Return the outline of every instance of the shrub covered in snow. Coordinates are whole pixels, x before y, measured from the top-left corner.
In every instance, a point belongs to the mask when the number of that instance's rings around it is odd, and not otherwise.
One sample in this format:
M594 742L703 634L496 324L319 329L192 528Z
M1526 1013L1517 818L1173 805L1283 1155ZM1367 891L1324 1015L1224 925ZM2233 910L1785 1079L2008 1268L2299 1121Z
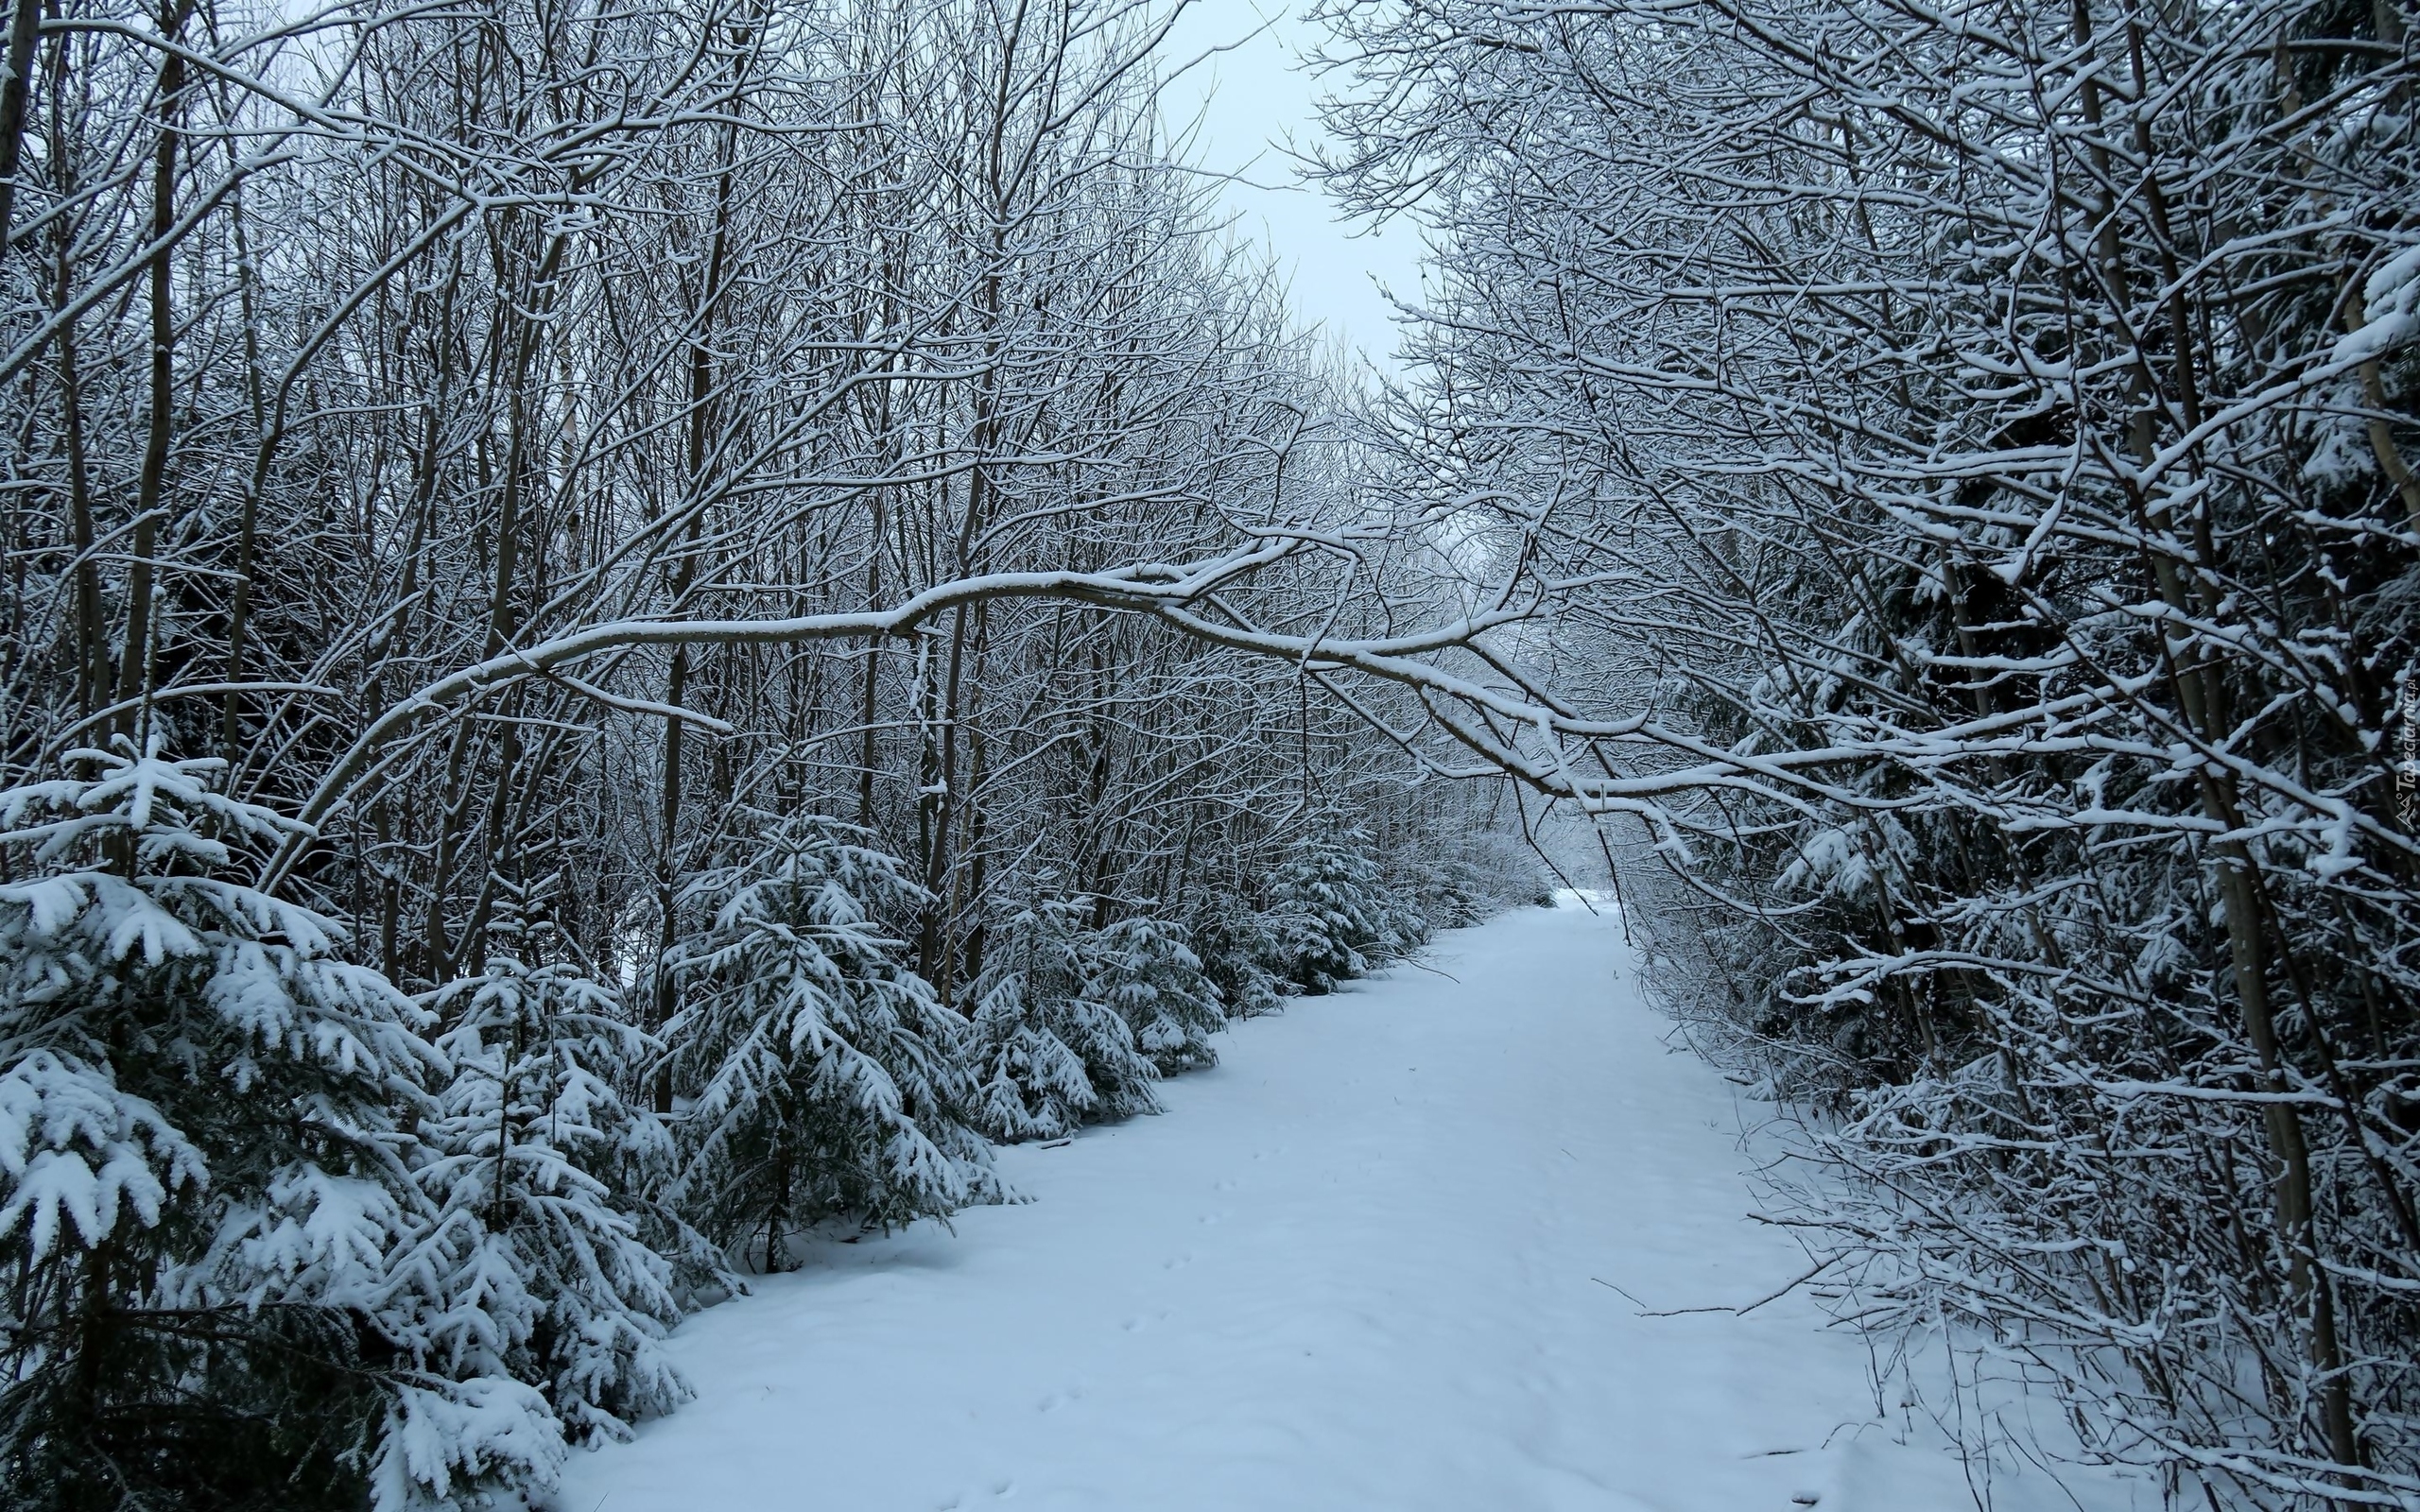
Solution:
M1193 913L1191 937L1206 978L1219 989L1225 1011L1233 1018L1249 1018L1278 1011L1288 992L1300 990L1278 972L1281 956L1278 936L1264 916L1244 900L1230 893L1207 898Z
M411 1126L445 1078L445 1058L419 1034L425 1015L378 973L339 960L342 933L330 919L225 878L233 845L283 838L281 819L211 790L216 762L166 760L156 743L69 753L66 776L0 793L0 830L13 880L0 895L0 1269L9 1288L0 1369L0 1473L16 1506L314 1506L374 1500L380 1509L447 1505L488 1488L543 1490L560 1464L564 1438L545 1396L506 1375L527 1290L511 1263L477 1264L486 1239L478 1222L453 1224L422 1186L427 1152Z
M1219 989L1205 974L1181 926L1150 917L1134 917L1112 923L1083 939L1087 995L1111 1006L1132 1029L1137 1046L1163 1075L1215 1065L1218 1054L1207 1038L1225 1026Z
M632 1194L659 1182L672 1161L670 1141L654 1114L628 1106L617 1090L647 1058L652 1043L623 1020L614 994L568 962L531 963L493 947L484 968L428 995L444 1029L436 1042L452 1065L452 1076L424 1131L432 1155L417 1176L453 1234L452 1263L481 1278L494 1297L488 1309L506 1328L496 1363L519 1379L541 1383L568 1434L586 1441L627 1438L631 1418L667 1411L689 1394L660 1346L679 1314L670 1264L646 1243ZM490 931L493 945L540 954L552 932L510 921Z
M988 1134L1003 1143L1059 1137L1090 1121L1115 1120L1161 1108L1150 1084L1160 1074L1125 1014L1095 993L1094 936L1083 924L1081 903L1050 899L1013 914L994 931L977 987L974 1027L977 1118Z
M771 824L752 860L701 876L685 897L708 914L707 926L684 944L675 963L683 1005L664 1031L673 1082L692 1101L679 1126L682 1162L670 1194L708 1235L779 1268L788 1234L833 1217L890 1227L998 1196L987 1143L972 1125L974 1086L966 1068L963 1024L903 960L904 946L878 922L879 910L910 906L921 895L891 857L868 847L860 831L809 816Z
M1374 965L1408 953L1425 939L1428 927L1408 898L1389 887L1358 834L1307 839L1296 847L1271 876L1264 926L1270 937L1273 967L1305 992L1324 993L1339 982L1360 976Z

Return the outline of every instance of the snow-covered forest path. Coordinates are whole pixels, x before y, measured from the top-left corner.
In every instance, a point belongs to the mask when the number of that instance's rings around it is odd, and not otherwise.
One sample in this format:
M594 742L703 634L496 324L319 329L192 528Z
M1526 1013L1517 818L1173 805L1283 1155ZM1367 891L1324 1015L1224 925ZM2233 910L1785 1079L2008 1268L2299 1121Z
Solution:
M575 1456L559 1503L564 1512L925 1512L995 1506L1092 1512L1951 1512L1970 1504L1965 1473L1930 1424L1876 1407L1865 1346L1796 1294L1750 1313L1643 1317L1622 1290L1659 1309L1748 1303L1789 1280L1806 1263L1784 1230L1753 1222L1735 1090L1701 1060L1668 1049L1666 1023L1633 990L1617 923L1574 907L1524 911L1441 939L1425 961L1226 1035L1222 1066L1167 1086L1167 1115L1089 1131L1067 1146L1005 1151L1007 1175L1035 1201L818 1252L807 1268L685 1323L675 1345L699 1398L626 1446ZM2074 1505L2038 1472L1995 1487L1996 1512Z

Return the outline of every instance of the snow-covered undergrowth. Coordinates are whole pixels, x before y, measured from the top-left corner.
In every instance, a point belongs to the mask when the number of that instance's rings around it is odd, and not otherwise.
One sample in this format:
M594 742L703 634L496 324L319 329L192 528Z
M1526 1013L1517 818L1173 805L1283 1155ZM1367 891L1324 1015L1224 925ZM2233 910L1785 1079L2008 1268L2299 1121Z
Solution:
M1800 1288L1754 1307L1808 1267L1789 1230L1751 1220L1750 1175L1772 1146L1741 1123L1766 1110L1668 1040L1669 1024L1638 999L1617 925L1567 901L1441 937L1422 962L1238 1028L1215 1067L1159 1090L1171 1113L1000 1152L1003 1177L1038 1200L806 1251L802 1268L684 1323L669 1345L699 1400L624 1445L575 1456L554 1504L564 1512L744 1512L811 1505L887 1512L1004 1505L1127 1512L1381 1509L1391 1512L1955 1512L1983 1482L1922 1404L1939 1399L1927 1352L1876 1386L1868 1344ZM2150 1482L2068 1474L2068 1493L2013 1451L1989 1469L1996 1512L2147 1512L2159 1503ZM2018 1400L1990 1436L2023 1427Z
M1274 1010L1287 996L1327 991L1418 947L1429 931L1422 906L1443 877L1457 890L1443 893L1449 917L1465 923L1506 905L1506 878L1519 879L1521 868L1421 868L1411 877L1389 877L1359 831L1305 838L1282 858L1263 890L1264 903L1233 894L1213 896L1194 909L1191 925L1144 913L1095 924L1099 900L1044 898L1011 912L994 927L975 991L971 1038L977 1083L973 1118L987 1136L1003 1143L1060 1138L1082 1125L1162 1110L1153 1084L1163 1077L1217 1064L1211 1039L1227 1022Z
M565 1126L538 1105L585 1102L585 1085L529 1050L524 1030L567 1044L581 1015L555 985L499 969L465 997L449 1048L423 1038L436 1017L374 971L346 963L337 922L220 876L235 845L285 832L277 816L212 791L218 762L164 760L156 746L69 754L83 774L0 793L0 830L24 878L0 888L0 1040L12 1052L0 1081L0 1258L15 1275L0 1418L11 1479L75 1505L183 1504L209 1472L213 1497L249 1486L266 1505L332 1502L367 1476L377 1507L441 1502L472 1486L544 1487L565 1452L564 1426L618 1432L614 1410L666 1404L680 1388L652 1350L669 1306L659 1266L574 1160L595 1124L575 1111ZM510 1022L510 1048L491 1053L481 1029ZM569 1247L586 1263L557 1267L539 1254Z
M545 1496L569 1448L620 1439L691 1393L663 1343L685 1310L796 1263L804 1234L888 1231L1004 1197L989 1142L1060 1134L1157 1108L1160 1078L1214 1065L1223 996L1178 923L1090 900L1040 900L1007 921L971 1025L915 970L894 927L930 899L865 833L815 816L757 815L749 860L700 873L682 897L698 926L665 954L672 1012L650 1031L554 919L556 877L497 881L478 955L417 998L348 958L340 923L233 879L241 847L279 843L294 824L216 792L220 761L170 759L159 738L67 753L68 777L0 791L0 835L12 877L0 895L0 1260L14 1280L0 1342L0 1474L74 1506L472 1508ZM1409 903L1357 853L1321 840L1296 853L1306 883L1271 889L1293 939L1322 942L1317 971L1290 956L1230 956L1225 975L1325 987L1408 943ZM1268 941L1285 933L1250 913L1233 938Z

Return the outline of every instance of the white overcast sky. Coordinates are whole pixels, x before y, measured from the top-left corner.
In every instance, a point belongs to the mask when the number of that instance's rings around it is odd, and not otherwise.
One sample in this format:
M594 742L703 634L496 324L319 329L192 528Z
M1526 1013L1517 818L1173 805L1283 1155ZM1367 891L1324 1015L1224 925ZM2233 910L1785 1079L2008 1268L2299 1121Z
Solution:
M1242 41L1242 45L1204 60L1171 84L1163 99L1167 119L1179 128L1201 116L1194 155L1202 167L1250 179L1224 186L1224 201L1236 217L1235 232L1269 248L1290 286L1295 310L1306 325L1316 323L1386 369L1398 336L1380 284L1408 298L1417 295L1420 241L1414 227L1395 223L1375 233L1339 219L1322 191L1299 181L1286 147L1309 146L1320 133L1314 99L1322 85L1296 66L1302 55L1317 50L1325 32L1295 19L1296 0L1199 0L1181 18L1165 49L1170 69L1215 46Z

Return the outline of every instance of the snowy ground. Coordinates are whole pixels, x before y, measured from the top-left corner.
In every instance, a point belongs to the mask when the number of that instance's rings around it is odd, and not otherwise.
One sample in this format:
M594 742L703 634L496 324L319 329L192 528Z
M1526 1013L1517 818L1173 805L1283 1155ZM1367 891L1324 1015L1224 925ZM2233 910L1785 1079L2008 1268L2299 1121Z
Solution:
M1573 907L1525 911L1441 940L1426 961L1226 1035L1221 1067L1167 1086L1167 1114L1002 1156L1008 1176L1037 1201L818 1252L807 1268L684 1324L675 1348L700 1396L630 1446L573 1456L562 1512L925 1512L1001 1506L1062 1512L1951 1512L1973 1505L1966 1473L1933 1426L1872 1390L1866 1347L1797 1294L1751 1312L1645 1317L1623 1291L1658 1309L1747 1303L1805 1269L1786 1232L1750 1221L1741 1123L1760 1111L1700 1060L1667 1049L1665 1025L1630 988L1617 925ZM1993 1512L2152 1508L2151 1488L2095 1479L2069 1497L2038 1469L1993 1483Z

